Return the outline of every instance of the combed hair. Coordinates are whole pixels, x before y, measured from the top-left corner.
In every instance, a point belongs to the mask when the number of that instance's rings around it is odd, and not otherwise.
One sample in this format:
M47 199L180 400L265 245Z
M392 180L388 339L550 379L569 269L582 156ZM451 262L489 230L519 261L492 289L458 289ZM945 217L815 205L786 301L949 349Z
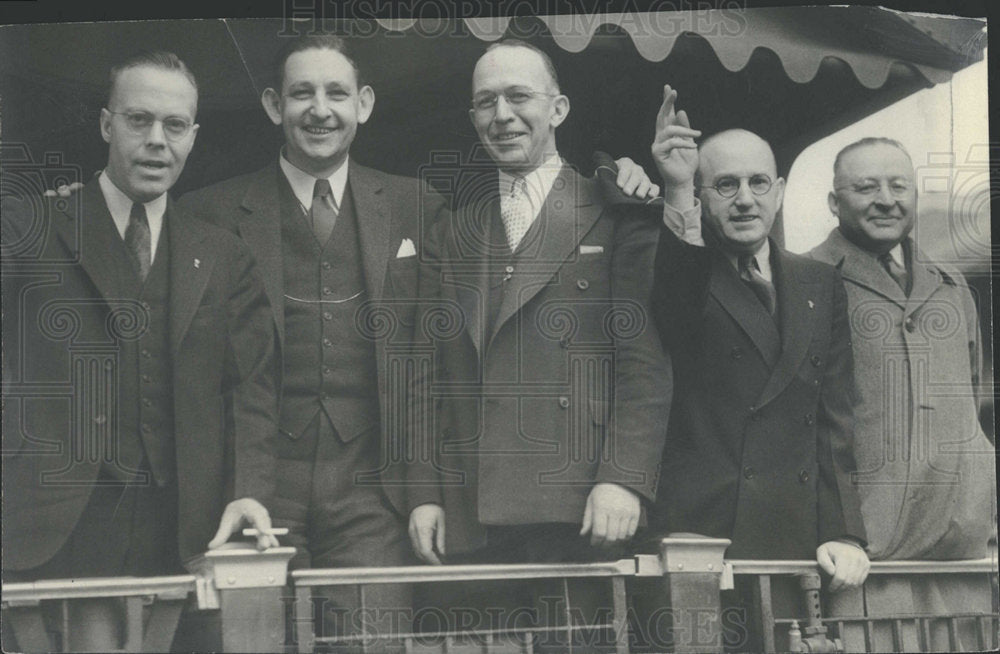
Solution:
M846 154L863 147L878 145L885 145L897 148L912 162L912 157L903 145L898 141L894 139L886 137L865 137L849 144L840 150L836 155L833 168L835 176L841 165L842 159Z
M488 46L485 52L489 52L502 47L518 47L527 49L539 55L543 62L543 65L550 77L557 93L560 92L558 76L554 65L550 57L546 52L534 45L522 40L514 38L505 38Z
M111 68L109 77L108 100L109 105L118 79L125 70L138 67L150 67L163 70L181 72L198 92L198 86L196 78L187 66L176 54L166 51L142 51L132 56Z
M285 66L288 58L296 53L314 49L323 50L331 50L339 53L347 59L354 71L358 88L364 86L364 79L361 71L349 48L345 39L336 35L322 34L324 35L306 35L288 39L278 52L273 63L271 80L274 85L273 88L280 93L283 85Z

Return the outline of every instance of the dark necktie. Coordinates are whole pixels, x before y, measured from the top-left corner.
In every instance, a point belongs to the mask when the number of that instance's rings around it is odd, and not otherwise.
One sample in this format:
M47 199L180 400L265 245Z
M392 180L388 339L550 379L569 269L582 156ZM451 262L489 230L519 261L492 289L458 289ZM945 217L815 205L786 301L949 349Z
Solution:
M338 211L328 179L317 179L314 186L313 199L310 211L312 226L315 236L321 244L325 244L329 238L337 219Z
M134 268L141 282L145 281L151 266L151 235L145 207L142 203L133 203L130 213L129 220L124 236L124 241Z
M888 251L878 258L883 267L899 286L904 294L908 296L908 275L906 269L898 264Z
M774 285L761 274L756 259L753 255L745 254L740 256L738 261L740 277L746 285L750 287L770 315L774 315L776 307L776 293Z

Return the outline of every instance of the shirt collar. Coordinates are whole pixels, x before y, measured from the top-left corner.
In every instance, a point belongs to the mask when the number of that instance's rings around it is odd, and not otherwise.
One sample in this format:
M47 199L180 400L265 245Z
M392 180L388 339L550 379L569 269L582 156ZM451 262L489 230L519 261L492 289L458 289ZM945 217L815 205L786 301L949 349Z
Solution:
M768 281L773 282L773 275L770 262L770 252L769 239L765 239L762 245L753 256L756 261L761 276ZM739 254L732 253L727 250L725 254L727 258L735 268L739 271Z
M896 264L901 268L905 270L906 268L904 251L901 243L897 243L888 253Z
M294 194L307 213L311 208L315 183L318 179L302 170L287 160L283 148L279 158L279 165L290 185ZM345 158L344 162L328 178L336 205L340 208L345 190L347 181L349 159Z
M123 238L129 222L133 201L111 180L106 171L102 171L98 178L100 188L119 234ZM167 194L165 193L149 202L143 203L145 207L150 231L152 253L155 257L156 246L162 226L167 203Z
M539 166L524 176L526 192L535 214L539 212L561 171L563 163L557 151L547 159ZM499 169L499 185L501 197L508 195L514 182L522 178Z

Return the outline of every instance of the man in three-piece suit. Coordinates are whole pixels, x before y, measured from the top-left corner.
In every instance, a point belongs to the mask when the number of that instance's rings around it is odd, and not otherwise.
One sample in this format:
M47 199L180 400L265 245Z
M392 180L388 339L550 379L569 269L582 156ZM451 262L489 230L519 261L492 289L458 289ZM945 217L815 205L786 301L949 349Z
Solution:
M276 494L273 509L276 523L291 527L291 542L301 550L293 564L302 567L396 566L411 563L401 486L389 459L400 434L403 379L391 376L393 353L406 343L413 320L420 225L434 223L444 210L443 198L420 189L416 180L393 176L362 166L348 156L357 129L371 114L375 97L339 37L322 36L290 39L276 58L275 83L264 91L261 101L270 119L284 131L285 144L273 165L184 196L180 204L196 208L209 220L239 235L259 262L281 344L282 387ZM374 585L365 589L365 605L386 615L410 609L409 589L402 585ZM330 625L356 623L358 616L344 613L360 606L356 588L328 589Z
M773 154L767 142L745 130L728 130L706 139L696 148L686 114L673 110L676 93L667 87L652 151L666 187L666 206L655 270L654 316L674 360L675 392L653 525L662 532L689 532L732 539L728 558L815 558L832 577L830 589L860 584L866 576L865 533L849 474L853 471L850 336L843 286L835 269L785 252L767 237L783 196L784 180L778 177ZM689 283L702 288L694 312L678 303ZM698 215L704 228L704 248L698 228Z
M420 401L439 406L428 431L417 432L419 454L409 472L410 535L418 555L426 561L521 562L588 561L605 557L631 537L642 518L642 502L654 498L671 389L670 369L646 314L656 229L632 231L633 239L623 243L593 181L582 177L559 158L554 134L570 110L547 56L523 42L508 40L494 45L478 60L473 77L472 123L496 166L489 181L490 193L437 226L425 250L427 267L421 271L421 297L439 310L456 312L455 330L437 335L433 387Z
M59 200L20 204L6 197L3 208L4 476L4 580L172 574L183 572L182 562L224 542L245 520L261 530L270 529L268 512L255 498L266 499L273 489L273 444L277 431L277 397L273 326L266 297L248 249L228 233L197 220L174 205L167 193L179 175L196 137L197 88L193 76L175 54L161 52L139 55L114 68L107 108L101 110L101 132L110 149L107 167L71 201ZM119 647L114 632L100 631L118 618L114 604L97 600L73 606L79 626L66 648ZM272 536L261 535L259 546L276 545Z
M910 236L916 214L917 195L912 160L901 144L887 138L868 138L848 145L836 157L829 205L840 224L810 255L838 267L844 280L851 319L854 365L858 388L854 450L858 465L857 484L872 559L965 559L985 557L996 532L995 450L980 426L978 407L982 363L980 329L975 303L961 273L951 266L929 261ZM991 612L989 580L965 576L961 579L877 579L866 586L868 612L944 614L958 611ZM931 648L949 648L948 625L942 620L932 625ZM975 625L962 622L955 636L968 648L976 648ZM918 648L917 633L907 627L903 633L903 649ZM874 635L878 647L892 648L891 634L878 628ZM861 647L864 634L858 632L856 643Z

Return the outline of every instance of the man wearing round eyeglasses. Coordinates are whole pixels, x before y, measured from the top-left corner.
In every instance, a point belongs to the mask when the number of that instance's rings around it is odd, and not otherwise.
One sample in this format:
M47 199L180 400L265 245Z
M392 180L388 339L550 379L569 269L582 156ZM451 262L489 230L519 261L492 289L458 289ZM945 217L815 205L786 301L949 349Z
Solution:
M850 394L851 372L850 336L843 287L834 268L785 252L768 236L782 201L784 188L769 144L748 130L732 129L710 136L697 146L685 112L674 112L675 91L666 88L652 151L665 185L666 205L655 272L654 315L665 343L673 354L676 392L664 452L660 491L651 522L661 532L689 532L732 539L728 558L791 559L814 558L831 577L830 590L862 584L869 570L858 500L849 478L853 465ZM704 286L708 288L692 302L686 287Z
M852 319L854 365L858 391L854 449L858 465L857 486L873 559L965 559L985 557L996 529L995 452L978 419L983 348L974 298L961 273L952 266L930 261L910 236L916 218L917 200L913 162L904 147L894 139L870 137L845 146L836 156L829 205L840 224L810 255L841 269ZM964 579L874 580L868 587L870 612L930 614L991 611L988 579ZM948 631L943 621L933 623L931 649L949 649ZM974 625L962 620L954 636L967 647L976 648ZM893 646L888 630L876 629L874 648ZM902 649L918 648L917 634L907 626Z
M181 172L196 137L197 86L186 65L171 52L142 53L112 69L108 105L101 113L100 130L109 147L108 166L71 201L60 198L43 207L3 202L4 462L4 581L182 574L182 564L225 541L245 523L260 530L259 548L277 545L264 504L273 489L272 443L277 433L277 397L273 331L267 299L248 250L235 237L177 208L167 194ZM71 604L74 631L63 635L65 650L104 651L120 648L121 604L97 599Z

